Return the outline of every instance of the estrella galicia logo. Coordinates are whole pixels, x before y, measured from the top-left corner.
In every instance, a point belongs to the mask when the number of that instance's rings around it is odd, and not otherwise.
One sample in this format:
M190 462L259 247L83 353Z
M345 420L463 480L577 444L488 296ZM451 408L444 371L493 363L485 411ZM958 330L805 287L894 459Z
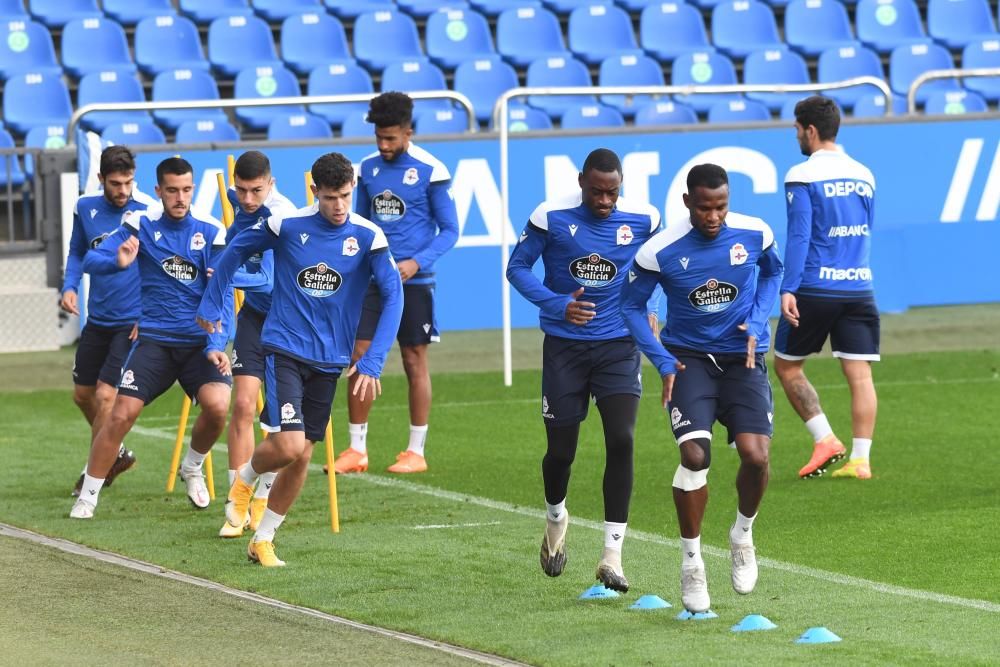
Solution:
M381 193L374 196L372 200L372 209L376 219L380 222L394 222L399 220L405 214L406 208L404 201L390 190L386 189Z
M299 272L297 279L297 283L301 291L309 296L321 298L330 296L339 290L342 284L342 276L334 269L324 262L320 262L313 266L307 267Z
M96 249L109 235L109 233L104 233L92 239L90 243L90 249Z
M607 285L617 276L617 268L614 263L596 253L591 253L590 255L572 260L569 267L570 274L578 283L586 287L599 287Z
M161 265L167 274L185 285L191 285L198 279L198 270L196 266L186 259L177 255L166 258L162 260Z
M705 283L697 287L689 293L689 302L700 311L708 313L720 312L725 310L736 300L740 290L734 285L711 278Z

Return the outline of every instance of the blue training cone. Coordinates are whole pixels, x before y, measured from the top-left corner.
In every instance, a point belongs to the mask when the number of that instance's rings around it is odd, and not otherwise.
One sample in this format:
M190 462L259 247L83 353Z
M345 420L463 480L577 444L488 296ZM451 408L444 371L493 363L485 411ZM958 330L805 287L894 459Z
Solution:
M840 637L824 627L812 627L805 631L794 643L805 644L828 643L843 641Z
M731 627L732 632L743 632L774 629L778 626L764 616L757 614L751 614L742 619L738 624Z
M671 607L673 605L656 595L648 594L642 596L634 603L630 606L630 609L641 610L653 610L667 608Z
M705 620L718 618L718 615L714 612L710 610L703 612L692 613L686 609L677 615L676 619L681 621L694 620Z
M607 588L602 584L596 584L580 594L579 599L606 599L619 597L619 593L611 589Z

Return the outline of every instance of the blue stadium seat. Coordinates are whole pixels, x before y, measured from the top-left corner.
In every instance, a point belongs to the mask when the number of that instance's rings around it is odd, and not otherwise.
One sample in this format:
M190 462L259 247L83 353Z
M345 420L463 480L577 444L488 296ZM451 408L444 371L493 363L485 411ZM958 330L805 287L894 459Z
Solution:
M198 70L182 69L162 72L154 78L151 101L178 101L219 99L219 91L214 77L206 71ZM228 122L226 114L219 109L213 108L200 109L159 110L152 113L156 121L171 131L175 131L180 124L187 120L215 120L221 122Z
M707 50L681 55L675 60L671 69L671 85L726 85L738 83L733 62L726 56L713 50ZM694 107L697 112L705 113L714 102L741 99L739 94L720 94L697 93L690 95L675 95L675 100Z
M73 19L63 27L61 48L63 64L68 74L78 79L87 73L111 70L135 72L136 67L131 57L124 29L115 21L104 18Z
M508 128L510 132L516 132L542 130L548 130L553 128L551 117L541 110L522 105L516 105L508 108Z
M613 127L622 127L626 124L624 117L617 109L601 104L572 106L562 115L560 123L562 129L608 128Z
M273 97L296 97L302 94L297 77L289 70L282 66L261 66L244 68L235 78L234 99L253 99ZM274 118L291 114L305 113L304 106L285 106L237 107L234 115L239 121L253 130L261 131L266 129Z
M174 142L180 144L225 141L240 141L240 133L231 123L212 120L189 120L182 123L177 129Z
M437 12L441 11L458 10L473 11L466 0L397 0L397 5L401 10L415 18L427 19Z
M996 36L996 27L991 12L988 0L929 0L927 8L927 29L930 36L951 49L959 49L972 42Z
M19 72L30 71L42 71L48 73L59 73L61 69L56 59L54 45L49 32L42 24L29 20L13 20L5 24L6 32L0 39L0 79L6 79Z
M334 61L340 61L351 57L345 31L342 23L336 18L324 12L310 12L288 17L282 24L280 40L282 58L289 67L300 75L306 75L318 66Z
M888 53L898 46L921 41L925 38L925 34L919 11L914 0L859 0L856 9L855 21L858 39L863 43L881 54Z
M319 12L324 10L320 0L252 0L253 10L261 17L269 22L280 22L290 17L309 12Z
M580 61L570 57L557 56L555 57L541 58L531 63L527 69L526 82L528 87L552 87L593 86L587 66ZM592 95L563 95L561 96L529 96L528 102L531 106L544 110L554 119L559 117L570 107L596 103Z
M757 0L727 0L716 5L712 11L711 26L713 44L719 50L734 58L744 57L753 51L779 48L783 45L777 31L777 26L773 11L770 6Z
M367 121L367 112L352 112L345 117L340 128L340 136L345 137L366 137L370 138L374 137L375 126Z
M115 70L101 72L93 72L84 76L79 82L78 91L78 107L100 103L146 102L143 86L134 74ZM149 112L141 111L110 111L89 113L81 121L83 128L101 132L108 124L150 120Z
M67 88L61 77L50 74L38 73L22 73L9 78L4 85L3 96L3 116L7 127L16 135L25 135L33 126L44 125L66 125L72 113L72 106Z
M290 114L274 118L268 127L267 134L267 139L271 141L303 140L312 139L329 139L333 137L333 132L328 122L321 117L311 113L302 113L300 114Z
M862 76L872 76L884 79L884 74L879 56L869 48L857 44L853 46L830 48L819 55L817 69L817 83L827 83L840 81ZM825 91L824 94L834 99L841 107L851 109L860 96L874 92L870 86L856 86L850 88Z
M961 66L965 68L1000 68L1000 38L974 41L963 48ZM1000 101L1000 77L969 77L964 80L965 87L979 93L992 102Z
M425 58L403 61L389 64L383 71L381 81L381 92L398 91L410 92L419 91L443 91L448 89L443 72L435 65ZM414 111L451 109L452 104L449 100L438 99L436 100L418 100L414 102Z
M542 3L546 8L560 16L568 15L573 11L581 7L599 4L610 4L611 0L542 0Z
M936 91L930 94L927 98L924 110L926 114L936 114L959 115L971 113L980 113L988 111L987 102L979 93L967 90L957 91Z
M789 46L808 56L816 56L827 48L850 45L854 40L850 22L846 8L839 0L794 0L786 6L784 18L785 39Z
M378 11L362 14L356 18L354 25L353 42L356 59L367 68L380 71L393 62L423 57L416 25L408 15L395 11Z
M415 131L423 135L432 134L440 134L463 133L468 131L468 116L464 109L447 109L443 110L423 110L415 115Z
M25 182L25 174L21 166L20 161L16 155L8 156L0 156L0 187L5 187L9 184L14 187L21 187ZM15 148L15 143L11 135L6 129L0 128L0 149L9 148Z
M946 48L938 44L929 41L924 43L899 46L890 53L889 74L889 84L894 93L906 96L913 81L921 74L928 70L949 69L954 67L952 56ZM916 97L918 104L923 105L933 91L956 91L961 89L956 80L952 79L930 81L918 89Z
M881 93L877 91L861 96L854 105L852 112L853 116L858 118L867 117L881 117L885 115L885 109L886 101L885 96ZM892 95L892 105L894 114L903 115L907 113L907 101L905 97L897 95Z
M697 112L691 107L687 105L670 101L659 101L646 105L637 112L634 121L636 126L660 125L693 124L698 122Z
M630 12L639 13L644 10L648 6L662 3L662 0L617 0L618 5Z
M600 65L598 79L598 86L635 86L664 85L665 81L662 68L658 62L647 56L640 54L625 54L606 58ZM653 101L653 97L649 95L601 95L601 102L617 109L627 117L632 117L638 109Z
M470 0L471 6L478 11L489 17L497 17L504 11L514 8L525 7L542 7L541 0Z
M166 144L166 138L162 130L154 123L150 121L143 122L114 124L107 127L101 134L101 140L117 145L126 145L130 146L148 144Z
M207 24L219 18L224 18L232 16L249 16L253 14L247 0L179 0L179 9L183 14L199 24Z
M57 149L66 147L66 125L52 125L50 126L37 126L32 128L25 137L24 146L28 148ZM34 156L29 153L24 156L24 172L28 179L32 179L34 175Z
M24 0L0 0L0 20L6 21L11 20L28 20L30 17L24 6Z
M496 31L497 51L515 66L523 67L539 59L557 56L568 56L559 22L555 15L543 8L530 6L504 10L498 17Z
M652 4L643 9L640 15L640 41L642 48L660 61L670 61L682 54L711 48L709 42L701 12L693 6L679 0Z
M743 76L744 84L804 84L810 82L807 65L803 57L796 52L789 49L774 49L754 52L748 55L744 63ZM746 93L749 98L763 103L773 111L778 111L783 106L790 96L798 99L802 98L802 93Z
M692 4L703 10L710 10L719 4L728 0L692 0Z
M568 46L576 57L591 65L598 64L608 57L638 51L638 47L630 18L626 12L612 4L608 0L608 4L590 4L579 6L570 13L568 25Z
M794 110L796 105L808 93L797 97L792 97L783 104L778 116L782 120L795 122Z
M715 102L709 109L707 119L709 123L741 123L767 121L772 119L771 113L765 104L753 100L747 99Z
M180 16L162 15L143 19L137 24L135 34L135 57L141 71L151 76L176 69L207 70L211 67L204 55L197 27L190 19ZM164 53L170 53L170 58L163 58Z
M106 15L124 25L131 26L146 18L171 14L176 11L171 0L103 0L103 8Z
M463 61L487 57L495 53L494 45L490 29L485 17L474 10L464 9L449 9L435 12L428 17L426 27L426 51L432 61L445 68L454 69Z
M61 27L70 21L84 18L99 17L103 15L97 4L96 0L29 0L29 11L34 18L49 27L54 28Z
M325 6L335 15L343 19L354 19L365 13L379 11L396 11L396 6L392 0L325 0Z
M257 16L230 16L216 19L211 23L208 32L208 58L215 70L230 78L247 67L282 66L277 54L269 25Z
M317 67L309 75L307 86L307 94L311 96L322 95L339 95L372 93L374 89L372 79L369 73L352 60ZM310 112L324 117L331 125L340 126L347 115L354 115L366 113L368 102L355 102L357 103L313 104L309 107Z
M467 96L472 103L478 122L491 122L494 105L498 97L505 91L518 86L518 77L513 67L507 63L499 56L464 61L456 69L454 75L453 89Z

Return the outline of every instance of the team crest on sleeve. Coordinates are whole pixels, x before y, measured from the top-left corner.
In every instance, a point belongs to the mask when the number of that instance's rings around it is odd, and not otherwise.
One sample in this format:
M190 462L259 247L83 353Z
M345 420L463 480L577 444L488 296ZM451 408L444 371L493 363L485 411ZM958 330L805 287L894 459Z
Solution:
M344 240L343 245L342 254L345 256L355 256L359 252L360 248L357 239L352 236Z
M121 223L124 224L131 221L139 215L139 212L134 210L130 210L125 212L124 212L121 219ZM92 213L93 218L93 213L97 213L95 209Z
M578 283L586 287L599 287L607 285L617 276L617 268L614 263L596 253L592 253L587 256L572 260L569 267L570 274Z
M697 310L707 313L714 313L723 311L729 308L736 299L739 293L738 287L732 284L719 281L715 278L711 278L697 287L689 293L689 301Z
M190 244L190 249L197 251L201 250L206 246L206 241L204 236L201 232L197 232L191 237Z
M406 185L413 185L417 183L419 179L419 175L417 169L414 167L410 167L412 168L407 169L403 177L403 183Z
M730 257L731 265L741 265L745 263L749 255L742 243L735 243L730 249Z
M617 245L628 245L634 238L630 226L623 224L617 229L616 240Z
M108 233L104 233L92 239L90 243L90 248L93 249L97 248L109 235Z
M320 262L315 265L302 269L297 276L297 285L302 292L312 297L323 298L331 296L339 290L343 280L341 274L324 262Z
M387 189L372 198L372 209L376 219L380 222L394 222L399 220L405 213L406 208L405 204L401 198L390 190Z

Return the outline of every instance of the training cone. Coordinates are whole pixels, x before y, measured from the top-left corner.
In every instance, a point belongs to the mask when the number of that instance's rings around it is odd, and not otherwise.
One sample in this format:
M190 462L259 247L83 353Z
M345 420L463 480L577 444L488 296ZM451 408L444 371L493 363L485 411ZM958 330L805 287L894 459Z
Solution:
M676 619L681 621L694 620L705 620L718 618L718 615L714 612L710 610L709 611L693 613L685 609L677 615Z
M619 597L619 593L611 589L607 588L602 584L596 584L583 592L579 597L581 599L606 599Z
M658 596L651 594L641 596L635 603L631 605L630 609L641 610L653 610L667 608L671 607L672 605Z
M774 629L778 626L764 616L756 614L751 614L742 619L738 624L731 627L732 632L743 632Z
M843 641L840 637L824 627L813 627L805 631L794 643L805 644L828 643Z

